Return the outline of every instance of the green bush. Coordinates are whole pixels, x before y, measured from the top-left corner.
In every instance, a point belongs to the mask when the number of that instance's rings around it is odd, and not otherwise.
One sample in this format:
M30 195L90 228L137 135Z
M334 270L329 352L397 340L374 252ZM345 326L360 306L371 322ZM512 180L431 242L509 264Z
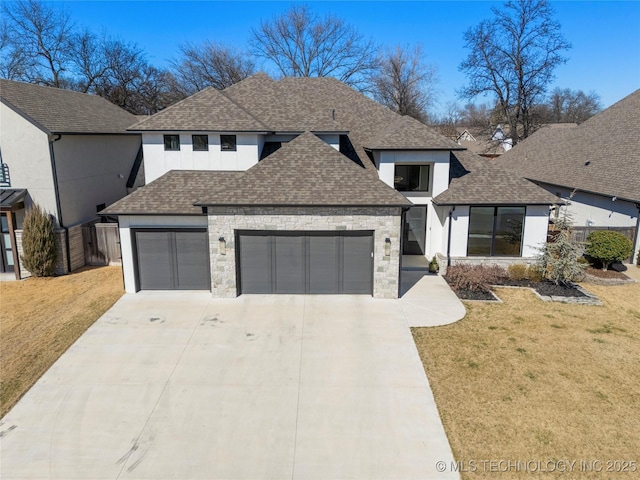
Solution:
M25 268L35 277L54 276L57 254L53 220L39 205L35 204L27 210L23 224L22 242L23 252L21 259Z
M591 233L586 240L586 253L594 259L599 261L602 266L602 270L607 270L610 264L618 261L622 261L632 255L633 247L632 243L629 239L619 232L607 230L599 230Z

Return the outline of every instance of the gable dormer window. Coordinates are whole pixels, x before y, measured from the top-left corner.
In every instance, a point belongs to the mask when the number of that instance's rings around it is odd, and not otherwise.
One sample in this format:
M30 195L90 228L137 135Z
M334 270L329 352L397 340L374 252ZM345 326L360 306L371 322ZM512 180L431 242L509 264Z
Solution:
M236 135L220 135L220 139L221 149L223 151L236 151L237 146L236 139Z
M180 139L179 135L164 135L164 147L165 151L179 151L180 149Z
M192 139L193 151L208 151L209 147L208 142L208 135L192 135Z
M430 165L426 164L407 164L403 165L395 164L394 181L394 186L396 190L403 192L429 192L430 188Z

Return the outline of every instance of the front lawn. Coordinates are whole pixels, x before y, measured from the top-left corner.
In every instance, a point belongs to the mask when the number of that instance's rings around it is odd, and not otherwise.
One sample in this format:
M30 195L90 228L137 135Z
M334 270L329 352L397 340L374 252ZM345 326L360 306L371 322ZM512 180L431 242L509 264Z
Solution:
M0 388L0 418L4 415L36 381L94 322L123 295L122 269L118 267L84 268L67 276L47 278L31 278L18 282L1 282L0 287L0 345L1 365Z
M541 302L532 292L522 289L495 289L503 304L465 304L468 313L464 319L449 326L433 328L414 328L413 333L456 459L467 472L462 474L462 479L483 478L620 478L631 479L640 473L640 283L617 286L588 285L588 289L603 301L604 307ZM565 473L550 471L559 460L576 461ZM624 461L637 463L635 469Z

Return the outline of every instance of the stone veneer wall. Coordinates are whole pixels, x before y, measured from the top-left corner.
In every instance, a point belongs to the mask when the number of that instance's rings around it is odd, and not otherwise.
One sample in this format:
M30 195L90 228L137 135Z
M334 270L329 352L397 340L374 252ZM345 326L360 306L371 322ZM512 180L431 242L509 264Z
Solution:
M374 268L373 297L393 299L398 297L401 223L401 208L388 207L380 208L354 207L350 208L308 207L218 207L209 209L208 222L212 291L213 297L237 297L235 230L286 231L328 231L367 230L374 231ZM219 253L219 237L224 237L226 244L226 256ZM391 256L384 256L385 238L391 239Z
M56 262L55 275L64 275L68 273L66 258L66 239L64 230L56 230L55 232L57 251L57 258ZM23 254L22 235L24 230L15 230L16 248L17 246L18 253L20 260L19 262L21 278L26 278L32 276L28 270L24 268L21 258Z
M481 256L472 256L468 257L451 257L451 265L460 265L464 264L469 265L497 265L506 268L510 265L515 264L533 265L537 263L537 259L530 257L503 257ZM440 274L445 276L447 265L447 257L441 254L437 254L440 270Z

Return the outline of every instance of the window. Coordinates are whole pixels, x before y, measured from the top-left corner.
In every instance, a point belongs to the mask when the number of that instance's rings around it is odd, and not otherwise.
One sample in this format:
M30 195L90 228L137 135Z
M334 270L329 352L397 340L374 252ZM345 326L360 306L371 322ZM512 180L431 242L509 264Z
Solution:
M522 240L524 220L526 211L526 207L470 207L469 230L467 254L471 256L520 256L522 249Z
M180 149L180 139L179 135L164 135L164 147L165 151L179 151Z
M236 136L234 135L220 135L221 149L223 151L236 151Z
M394 182L394 186L398 191L415 192L429 192L429 185L430 165L399 165L395 164Z
M192 135L192 139L193 151L208 151L208 135Z

